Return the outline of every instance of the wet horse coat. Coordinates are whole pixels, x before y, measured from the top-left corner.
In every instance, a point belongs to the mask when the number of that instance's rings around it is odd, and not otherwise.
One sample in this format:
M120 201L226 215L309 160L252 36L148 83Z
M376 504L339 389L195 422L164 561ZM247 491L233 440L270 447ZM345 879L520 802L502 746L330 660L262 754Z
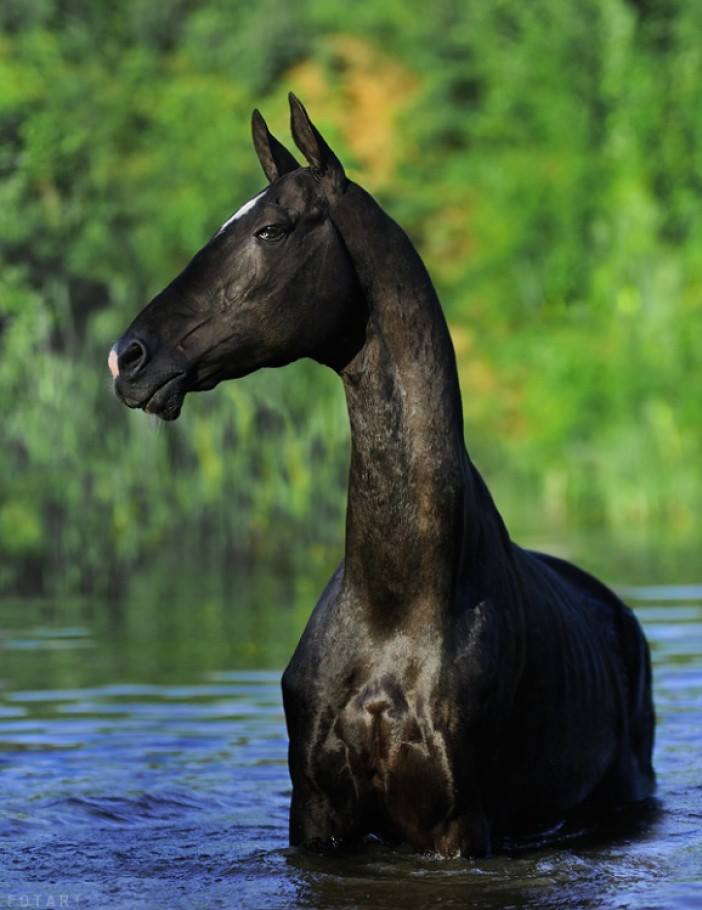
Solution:
M511 541L485 485L466 452L454 352L442 310L421 259L403 231L360 186L352 182L297 100L291 96L292 134L310 166L303 169L254 113L254 143L270 185L231 217L185 269L134 321L109 355L116 391L126 404L175 419L187 392L211 388L222 380L308 356L334 369L343 381L352 429L345 555L317 605L282 680L292 782L291 843L323 847L357 843L370 833L445 855L478 855L508 839L547 827L577 811L597 812L648 797L656 786L651 761L654 725L648 648L633 613L603 584L567 562L521 549Z

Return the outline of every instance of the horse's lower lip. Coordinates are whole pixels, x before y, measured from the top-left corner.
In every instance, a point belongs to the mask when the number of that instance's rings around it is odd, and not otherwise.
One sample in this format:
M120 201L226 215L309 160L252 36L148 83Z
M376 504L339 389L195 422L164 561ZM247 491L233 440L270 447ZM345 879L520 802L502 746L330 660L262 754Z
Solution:
M168 379L149 395L147 399L141 403L140 407L147 413L154 414L164 420L169 421L174 420L179 416L185 392L182 386L183 373L178 373Z

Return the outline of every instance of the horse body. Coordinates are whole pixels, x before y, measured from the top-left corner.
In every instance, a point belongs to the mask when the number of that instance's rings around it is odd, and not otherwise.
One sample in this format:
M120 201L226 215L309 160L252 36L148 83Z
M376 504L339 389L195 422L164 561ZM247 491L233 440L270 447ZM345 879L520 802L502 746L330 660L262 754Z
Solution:
M427 627L411 609L409 622L382 635L368 619L367 604L345 589L341 566L319 602L282 680L289 734L293 799L290 823L291 843L321 846L357 842L369 832L445 855L482 855L506 840L554 827L573 811L592 813L643 799L652 793L650 671L645 643L632 612L612 593L575 585L536 555L510 545L496 591L489 563L484 577L463 588L439 625Z
M485 485L466 452L455 357L443 313L426 270L408 237L366 192L351 181L296 99L292 99L293 136L311 166L303 170L254 115L254 142L271 186L237 211L178 278L140 314L109 356L117 392L125 402L174 419L187 391L211 388L216 382L308 355L334 369L344 382L352 436L345 557L319 601L282 681L293 788L290 824L291 843L324 846L354 843L371 833L446 855L486 853L503 839L538 830L577 810L607 808L647 797L655 786L651 758L653 724L648 649L634 615L603 585L569 563L519 549L510 539Z

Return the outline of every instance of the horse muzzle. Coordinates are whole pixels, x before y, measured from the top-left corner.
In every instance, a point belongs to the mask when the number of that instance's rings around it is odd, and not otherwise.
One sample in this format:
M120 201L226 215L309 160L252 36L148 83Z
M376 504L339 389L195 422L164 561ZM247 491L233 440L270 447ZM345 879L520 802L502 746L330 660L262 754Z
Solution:
M113 379L115 395L129 408L140 408L146 412L154 414L166 421L174 420L179 416L184 398L187 391L187 371L171 365L161 367L152 361L148 347L143 340L135 337L125 337L115 344L109 352L108 367Z

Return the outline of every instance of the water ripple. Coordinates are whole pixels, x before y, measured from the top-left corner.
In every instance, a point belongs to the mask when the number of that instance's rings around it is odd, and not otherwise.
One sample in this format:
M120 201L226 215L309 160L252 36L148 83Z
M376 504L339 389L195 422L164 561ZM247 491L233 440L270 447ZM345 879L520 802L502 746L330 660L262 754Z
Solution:
M352 857L318 857L287 848L288 802L287 743L281 703L279 671L232 668L207 662L222 638L218 629L194 663L195 643L187 637L160 650L158 640L136 635L115 640L113 629L70 623L54 628L39 624L2 632L5 683L0 691L0 773L4 789L0 812L0 906L10 898L22 906L99 906L108 910L149 908L308 908L318 910L405 908L558 908L689 908L702 905L702 789L699 772L699 745L702 726L702 584L620 588L641 617L652 645L658 716L656 762L660 779L659 799L650 815L630 827L562 844L474 862L437 860L374 843Z

